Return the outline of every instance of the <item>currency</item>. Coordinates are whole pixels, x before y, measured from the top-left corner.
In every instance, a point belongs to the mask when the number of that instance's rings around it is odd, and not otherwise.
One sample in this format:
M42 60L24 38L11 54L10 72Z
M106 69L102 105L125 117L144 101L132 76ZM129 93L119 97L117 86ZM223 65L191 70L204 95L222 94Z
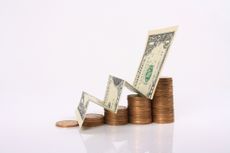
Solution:
M89 102L92 102L112 112L116 113L118 108L119 101L123 88L125 87L134 92L141 94L138 90L137 90L130 84L126 81L114 76L110 75L108 79L106 91L104 101L101 100L93 96L86 92L82 92L82 94L79 105L75 111L76 117L79 124L80 129L81 128L83 124L87 110Z
M56 126L59 127L65 128L74 127L78 126L78 122L75 120L64 120L56 122Z
M165 60L168 53L169 48L171 44L177 28L175 27L171 27L169 28L157 30L151 31L150 30L149 34L145 51L138 69L133 85L135 88L148 98L152 100L154 93L158 80L161 70Z
M125 81L121 79L110 75L109 78L107 85L107 88L103 104L104 108L108 109L106 110L111 110L112 112L116 112L117 110L118 103L122 92L123 87L125 83Z
M86 114L84 123L83 124L84 127L93 127L101 125L105 124L104 123L104 116L100 114L90 113L88 114Z
M128 106L129 122L133 124L147 124L152 123L151 100L148 99L139 95L135 94L131 95L128 95Z
M119 101L124 87L125 87L141 96L149 99L153 99L154 92L159 79L160 72L167 55L169 48L171 44L177 28L175 27L171 27L169 28L151 31L149 33L148 39L145 51L138 69L133 85L124 80L114 76L110 75L108 81L106 90L104 100L101 100L83 91L80 102L75 112L80 128L82 127L86 113L89 102L91 101L101 106L105 109L115 113L117 112Z
M152 101L153 122L158 123L170 123L174 122L174 118L173 99L173 93L172 78L168 77L163 77L165 78L160 78L158 83L154 97Z
M111 125L121 125L128 124L128 112L127 107L123 106L118 106L118 108L117 113L114 113L105 109L104 112L105 119L105 123Z
M83 124L86 114L88 106L88 105L90 101L101 106L103 106L102 104L103 102L99 99L85 92L82 92L82 96L81 97L80 102L76 110L75 111L76 117L79 124L80 129L81 128Z

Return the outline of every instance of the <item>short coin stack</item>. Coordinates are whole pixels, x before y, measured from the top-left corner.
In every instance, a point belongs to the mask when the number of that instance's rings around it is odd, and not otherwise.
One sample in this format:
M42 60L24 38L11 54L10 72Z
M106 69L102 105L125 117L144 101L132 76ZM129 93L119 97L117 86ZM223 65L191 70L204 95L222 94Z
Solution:
M172 78L167 78L160 78L155 92L154 97L152 101L152 108L153 118L153 122L158 123L170 123L174 122L174 118L173 99L173 93Z
M128 108L129 118L129 122L135 124L147 124L152 122L151 102L150 100L144 97L140 97L142 96L135 94L133 95L128 95Z
M83 126L88 127L93 127L101 125L105 124L104 123L104 116L100 114L89 113L91 114L86 114L85 120L84 121Z
M78 126L78 122L75 120L64 120L56 122L56 126L58 127L67 128L74 127Z
M114 113L110 111L106 110L104 110L105 122L106 124L113 125L123 125L128 123L128 112L127 107L123 106L118 106L118 108L117 113Z

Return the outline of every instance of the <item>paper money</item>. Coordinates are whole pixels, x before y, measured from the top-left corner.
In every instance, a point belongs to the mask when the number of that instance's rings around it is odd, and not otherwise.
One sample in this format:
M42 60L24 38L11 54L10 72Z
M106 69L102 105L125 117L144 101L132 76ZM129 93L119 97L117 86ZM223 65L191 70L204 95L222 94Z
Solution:
M123 88L125 87L132 91L137 93L150 99L152 99L154 94L155 89L157 84L162 67L167 55L169 48L171 44L176 31L177 27L171 27L169 28L151 31L149 33L146 48L139 67L134 81L133 86L126 81L117 77L110 75L108 81L105 96L103 101L83 91L80 102L75 112L80 129L84 121L88 105L90 101L95 103L101 106L106 109L116 113L118 106L120 97L122 93Z
M76 117L77 120L80 128L82 127L86 114L88 106L88 105L90 101L103 107L102 102L101 100L85 92L82 92L82 94L79 105L78 106L75 111Z
M108 80L106 92L103 104L104 108L106 108L113 112L116 112L117 110L118 105L119 101L122 91L125 81L121 79L114 76L112 76L110 75Z
M177 27L171 27L169 28L157 30L151 31L150 30L149 34L145 51L134 81L133 86L144 95L148 98L152 100L154 93L159 77L161 70L167 55L169 48L171 44L176 31Z
M128 83L126 81L114 76L112 76L110 75L108 79L106 91L104 100L103 101L93 96L86 92L82 92L82 94L79 105L78 106L75 111L75 112L80 129L83 124L85 117L87 109L89 102L92 102L99 105L108 110L116 113L117 112L119 100L123 89L123 87L127 87L128 86ZM135 89L131 89L133 87L129 84L130 87L129 88L133 91L135 92L136 90Z

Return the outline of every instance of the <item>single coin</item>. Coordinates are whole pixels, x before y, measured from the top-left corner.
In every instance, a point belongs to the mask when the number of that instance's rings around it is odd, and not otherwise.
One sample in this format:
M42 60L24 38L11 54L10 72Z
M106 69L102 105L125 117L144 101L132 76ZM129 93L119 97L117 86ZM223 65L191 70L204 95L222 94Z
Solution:
M100 114L90 113L88 114L86 114L86 119L102 119L103 117L104 116Z
M130 118L129 123L136 123L143 124L152 123L154 121L151 119L152 120L148 119L149 120L145 119L147 120L139 119L140 120L135 119L131 119Z
M132 95L128 95L127 98L128 100L141 101L148 101L150 100L146 98L137 94L130 94Z
M78 126L78 122L75 120L64 120L56 122L56 126L59 127L65 128L74 127Z

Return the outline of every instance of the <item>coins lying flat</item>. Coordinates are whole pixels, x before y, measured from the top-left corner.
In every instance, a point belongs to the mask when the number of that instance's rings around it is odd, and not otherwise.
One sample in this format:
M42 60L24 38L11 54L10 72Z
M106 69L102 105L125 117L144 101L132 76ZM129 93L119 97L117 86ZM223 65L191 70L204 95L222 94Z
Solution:
M142 97L138 95L134 94L135 95L128 95L128 106L129 122L135 124L147 124L152 122L152 117L151 102L150 100L144 97Z
M93 127L98 126L104 124L104 116L100 114L89 113L88 115L87 113L84 121L83 126L88 127Z
M123 106L118 106L118 108L117 113L114 113L110 111L106 110L104 111L105 119L105 123L111 125L123 125L128 123L128 112L127 107Z
M64 120L56 122L56 126L59 127L65 128L74 127L78 126L78 122L75 120Z
M153 122L160 123L169 123L174 122L174 118L173 99L173 93L172 78L160 78L155 92L152 102Z

